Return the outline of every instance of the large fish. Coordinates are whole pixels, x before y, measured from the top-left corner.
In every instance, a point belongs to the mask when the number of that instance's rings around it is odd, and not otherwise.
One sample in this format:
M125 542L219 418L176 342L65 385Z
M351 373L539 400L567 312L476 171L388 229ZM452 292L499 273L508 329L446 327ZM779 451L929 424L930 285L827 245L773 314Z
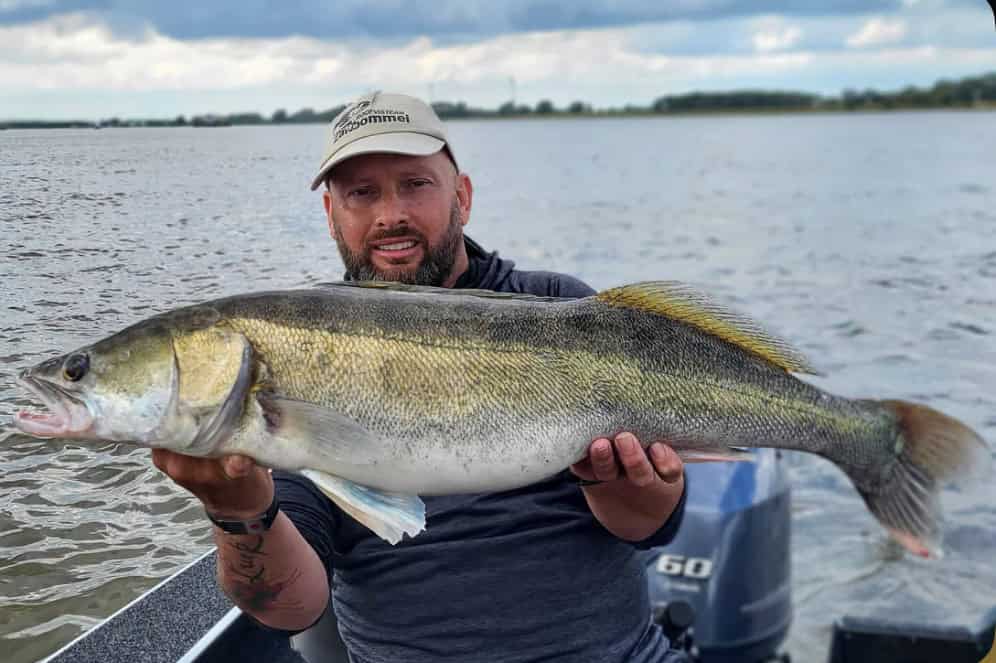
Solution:
M336 284L318 288L230 297L154 316L98 342L24 371L19 380L43 401L48 412L16 414L18 429L34 436L122 441L197 456L243 453L263 464L303 473L348 512L392 544L424 529L424 507L418 495L496 491L536 482L582 459L592 439L630 430L645 444L665 439L685 458L734 458L743 454L739 447L775 447L816 453L845 471L872 512L898 541L920 556L937 550L939 484L988 467L992 457L987 446L970 428L933 409L900 401L851 400L826 393L790 374L812 372L805 360L787 345L678 283L652 282L611 289L589 298L569 300L384 284Z

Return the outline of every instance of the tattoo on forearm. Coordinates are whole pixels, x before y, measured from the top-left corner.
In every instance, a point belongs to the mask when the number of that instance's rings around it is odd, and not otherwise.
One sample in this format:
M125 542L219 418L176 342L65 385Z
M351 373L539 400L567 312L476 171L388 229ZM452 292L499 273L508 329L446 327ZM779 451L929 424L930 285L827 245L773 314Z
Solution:
M294 568L285 578L275 578L268 576L264 558L268 555L263 550L264 536L257 536L250 539L227 541L228 547L235 551L236 560L227 560L226 564L230 580L230 589L234 602L251 612L277 609L284 610L291 610L302 607L299 601L278 601L279 596L282 591L297 581L301 574L300 569Z

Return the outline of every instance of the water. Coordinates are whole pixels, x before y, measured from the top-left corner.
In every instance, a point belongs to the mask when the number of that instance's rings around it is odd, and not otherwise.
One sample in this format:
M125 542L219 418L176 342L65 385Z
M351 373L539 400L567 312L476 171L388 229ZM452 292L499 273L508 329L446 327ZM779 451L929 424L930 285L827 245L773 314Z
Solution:
M456 123L450 127L460 163L475 179L474 209L468 234L524 266L573 273L598 288L657 277L694 282L798 343L827 374L818 383L845 395L895 397L924 401L961 418L996 443L996 190L991 163L996 150L996 118L990 112ZM12 382L16 370L108 333L149 314L193 301L243 291L298 286L338 278L342 268L322 216L320 196L306 189L324 142L324 126L256 128L3 132L0 144L0 427L27 401ZM9 662L33 661L77 635L207 549L211 540L199 507L151 466L147 451L112 444L90 447L11 436L0 444L0 640ZM946 559L931 563L896 555L839 471L820 459L792 456L794 495L793 573L796 614L789 647L799 660L824 660L833 618L846 614L885 614L970 626L996 603L996 503L992 480L964 491L946 490Z

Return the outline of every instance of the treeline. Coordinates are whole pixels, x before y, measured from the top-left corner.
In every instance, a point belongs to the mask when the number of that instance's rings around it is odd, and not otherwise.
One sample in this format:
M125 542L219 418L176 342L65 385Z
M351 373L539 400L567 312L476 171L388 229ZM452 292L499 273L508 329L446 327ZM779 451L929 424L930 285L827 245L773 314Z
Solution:
M509 101L494 109L473 107L463 102L438 101L432 104L438 115L445 119L538 116L603 116L730 112L797 111L862 111L908 109L996 107L996 72L989 74L952 81L942 79L927 89L909 86L897 91L885 92L873 90L844 90L840 96L824 96L791 91L747 90L723 92L697 92L659 97L647 106L631 105L614 108L597 109L580 99L560 108L549 100L541 100L534 106ZM10 128L165 127L187 126L206 127L241 125L327 123L343 110L344 104L322 111L306 108L293 113L280 109L268 116L253 112L224 115L196 115L188 119L182 115L172 119L130 120L111 118L96 123L83 121L22 121L0 122L0 129Z
M605 115L734 112L795 111L819 110L824 111L860 111L910 109L990 107L996 106L996 72L954 81L942 80L927 88L909 86L897 91L885 92L869 89L863 91L847 89L839 96L825 96L791 91L743 90L724 92L697 92L659 97L648 106L628 105L622 108L612 108L594 111L590 105L577 101L559 110L550 101L540 101L535 108L508 103L493 111L466 108L464 104L434 104L441 116L462 117L543 114L592 114Z
M719 93L696 92L688 94L660 97L652 104L650 110L655 113L682 113L751 110L803 110L817 107L821 100L819 96L811 94L791 92L750 90Z
M913 86L909 86L893 93L881 93L870 89L865 91L845 90L840 97L834 101L841 107L848 110L871 108L891 109L896 108L937 108L968 107L980 105L991 105L996 103L996 72L981 76L965 78L957 81L940 80L930 88L921 89Z

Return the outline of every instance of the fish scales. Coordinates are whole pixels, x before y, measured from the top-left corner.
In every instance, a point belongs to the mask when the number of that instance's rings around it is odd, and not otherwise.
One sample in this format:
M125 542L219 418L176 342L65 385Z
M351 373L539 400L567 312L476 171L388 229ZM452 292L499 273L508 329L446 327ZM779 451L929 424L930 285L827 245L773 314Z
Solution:
M549 304L527 301L497 304L483 299L447 309L445 317L402 292L378 305L318 297L290 310L283 294L240 301L230 315L223 306L216 307L234 328L245 333L267 363L277 389L294 397L346 408L344 413L378 432L397 437L412 436L414 421L421 439L493 440L495 429L511 435L537 421L569 417L591 421L592 429L575 431L586 438L632 428L649 440L672 437L706 441L711 437L751 446L763 435L765 444L818 452L828 439L845 446L863 434L870 420L845 399L829 399L805 383L687 325L641 311L618 310L597 302ZM481 448L482 462L508 450L500 446ZM605 413L597 417L584 417L587 412Z

